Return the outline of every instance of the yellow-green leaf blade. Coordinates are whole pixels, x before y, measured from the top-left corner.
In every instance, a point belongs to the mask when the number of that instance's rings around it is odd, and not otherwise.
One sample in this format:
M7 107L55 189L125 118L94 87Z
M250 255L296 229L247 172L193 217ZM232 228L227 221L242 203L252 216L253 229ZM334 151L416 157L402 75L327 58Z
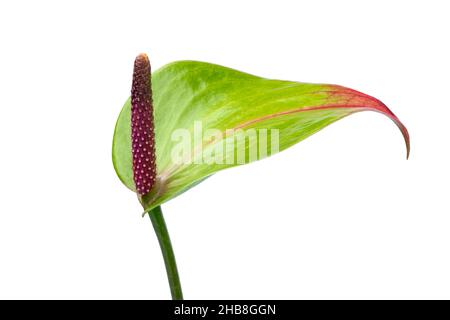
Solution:
M180 61L168 65L153 73L152 86L154 97L155 128L158 183L154 190L142 199L148 210L172 198L215 172L241 164L236 161L227 163L226 159L231 159L231 151L237 153L237 145L230 149L222 147L230 138L236 138L236 131L253 129L257 132L278 130L279 151L286 149L337 120L356 112L368 110L380 112L392 119L400 128L405 139L409 153L409 137L406 129L389 109L377 99L345 87L330 85L302 83L265 79L213 64L191 61ZM134 184L132 176L130 120L130 102L127 101L119 117L116 127L113 146L113 161L119 177L126 186L134 191ZM189 134L190 156L191 162L184 163L174 162L172 152L180 143L171 136L180 129ZM204 133L212 129L223 138L212 140L202 134L199 140L195 135L200 124ZM225 163L202 163L202 159L211 154L211 150L215 151L214 155L223 158ZM248 159L252 143L248 142L245 151Z

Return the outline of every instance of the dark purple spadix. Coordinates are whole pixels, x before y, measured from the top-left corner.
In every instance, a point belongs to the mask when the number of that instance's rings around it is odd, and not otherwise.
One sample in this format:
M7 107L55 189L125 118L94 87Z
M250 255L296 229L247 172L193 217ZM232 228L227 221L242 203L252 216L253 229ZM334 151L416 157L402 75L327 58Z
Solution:
M140 195L144 195L150 191L154 185L156 180L156 165L153 108L151 84L151 68L149 60L146 54L140 54L136 59L134 65L133 79L131 95L131 117L133 173L136 190Z

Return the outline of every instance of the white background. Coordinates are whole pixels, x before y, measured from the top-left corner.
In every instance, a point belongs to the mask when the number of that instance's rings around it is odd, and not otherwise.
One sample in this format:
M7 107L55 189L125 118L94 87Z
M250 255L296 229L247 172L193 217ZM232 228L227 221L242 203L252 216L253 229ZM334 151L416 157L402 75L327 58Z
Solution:
M294 147L266 160L220 173L163 206L178 261L185 297L190 299L247 298L299 299L332 298L450 298L449 116L449 1L177 1L121 1L69 1L38 1L2 1L0 7L0 298L112 298L165 299L170 297L162 259L149 219L141 217L141 208L134 194L124 187L114 173L111 158L111 141L116 118L130 91L133 59L137 53L148 52L154 69L174 60L189 59L213 62L266 77L300 81L341 84L368 93L384 101L408 127L412 142L411 158L407 162L401 134L390 120L379 114L367 112L344 119Z

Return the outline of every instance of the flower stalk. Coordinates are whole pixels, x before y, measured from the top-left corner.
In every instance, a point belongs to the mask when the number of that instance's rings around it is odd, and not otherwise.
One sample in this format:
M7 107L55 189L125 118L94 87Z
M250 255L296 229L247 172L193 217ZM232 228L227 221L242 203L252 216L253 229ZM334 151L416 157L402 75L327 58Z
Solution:
M149 216L153 225L154 230L159 242L163 257L169 283L171 294L173 300L182 300L183 298L181 285L177 268L176 261L174 253L169 235L162 212L161 207L159 206L149 212Z

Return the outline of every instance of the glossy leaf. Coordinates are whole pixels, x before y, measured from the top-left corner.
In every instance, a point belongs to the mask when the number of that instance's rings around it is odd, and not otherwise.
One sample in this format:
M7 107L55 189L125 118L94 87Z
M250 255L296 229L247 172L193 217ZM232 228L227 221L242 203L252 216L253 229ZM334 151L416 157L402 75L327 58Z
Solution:
M382 113L394 121L403 134L409 155L409 138L407 130L394 114L380 101L370 96L342 86L304 83L265 79L213 64L191 61L180 61L166 65L152 74L152 84L154 107L157 169L157 184L150 193L140 199L147 211L174 197L218 171L241 164L236 161L239 152L236 140L243 130L254 129L258 133L265 130L278 129L278 150L281 151L306 138L330 124L351 114L362 111L374 111ZM113 145L113 161L118 176L127 187L134 191L131 150L130 100L128 100L121 111L116 126ZM174 135L180 129L190 133L190 162L181 163L173 161L173 154L180 142ZM252 161L256 144L258 159L269 155L272 147L272 136L266 139L267 145L266 152L259 145L259 140L247 139L245 145L245 163ZM200 124L204 135L194 136ZM222 163L218 161L205 163L204 159L223 159ZM226 148L229 141L234 141L236 145ZM208 134L209 128L215 130Z

